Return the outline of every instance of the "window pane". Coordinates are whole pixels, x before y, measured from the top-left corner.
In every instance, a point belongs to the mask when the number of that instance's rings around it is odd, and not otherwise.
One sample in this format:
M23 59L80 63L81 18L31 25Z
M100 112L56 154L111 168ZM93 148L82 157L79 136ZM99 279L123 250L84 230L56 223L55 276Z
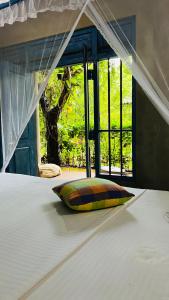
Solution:
M122 135L123 143L122 141L123 149L123 167L125 175L130 176L132 176L132 171L133 167L132 160L132 132L128 131L130 132L123 132Z
M108 60L100 61L99 65L100 95L100 129L105 131L100 133L100 151L101 173L108 174L110 171L109 164L111 164L111 175L115 175L132 176L133 169L132 160L132 75L126 66L122 64L119 58L115 57ZM110 111L110 133L108 130L109 109ZM121 94L122 91L122 97L120 100ZM109 94L110 95L110 103L109 101ZM108 108L109 102L110 106Z
M91 168L94 169L95 167L95 144L94 140L90 140L89 142L90 152L90 158Z
M72 87L70 96L63 108L60 116L58 124L59 132L60 144L61 152L60 152L62 163L63 165L81 167L85 167L86 163L85 150L85 122L84 99L84 74L82 65L75 65L71 66L72 72L76 72L76 76L72 77L71 81ZM59 68L59 72L63 72L61 68ZM63 84L60 79L59 82Z
M122 119L123 129L131 129L132 127L132 76L130 71L124 63L122 69L123 70L122 85L122 92L123 96L122 101L123 105L122 114Z
M100 129L102 129L104 130L108 129L108 61L106 60L104 60L99 62L99 90L100 108Z
M114 175L121 174L121 163L120 146L120 132L112 132L111 135L111 174Z
M101 132L100 135L100 164L101 168L100 172L103 173L108 173L109 171L109 148L108 137L108 133L106 132Z
M110 103L111 121L110 128L113 129L119 129L120 127L120 59L118 58L113 58L109 60L110 66Z

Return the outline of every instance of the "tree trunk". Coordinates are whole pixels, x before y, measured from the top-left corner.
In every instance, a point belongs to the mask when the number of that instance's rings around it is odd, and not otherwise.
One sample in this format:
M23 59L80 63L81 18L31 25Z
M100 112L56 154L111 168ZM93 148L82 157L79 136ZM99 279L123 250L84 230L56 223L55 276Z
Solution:
M84 69L80 68L74 71L72 67L65 67L63 76L62 80L63 86L60 97L59 97L57 105L55 105L51 110L50 107L50 100L45 97L45 94L41 97L40 102L41 107L46 123L46 129L47 151L47 162L56 164L60 166L61 165L60 150L59 134L58 125L59 118L62 111L71 93L72 89L73 88L79 84L71 84L69 87L69 82L70 78L75 76L80 73Z
M52 163L60 166L61 165L60 150L59 135L58 126L56 121L55 118L52 118L48 116L46 122L47 128L46 132L47 148L47 159L48 163Z

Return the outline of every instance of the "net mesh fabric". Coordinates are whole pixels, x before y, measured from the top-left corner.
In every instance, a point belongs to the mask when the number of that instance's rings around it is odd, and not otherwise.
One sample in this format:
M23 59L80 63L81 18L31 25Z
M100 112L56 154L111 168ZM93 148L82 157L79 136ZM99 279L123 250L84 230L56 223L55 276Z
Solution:
M84 10L87 3L82 4L81 10L78 9L74 11L72 8L72 1L69 2L70 6L67 11L70 17L65 19L63 26L59 24L60 32L51 41L50 38L46 38L38 42L37 40L36 49L31 43L27 43L1 48L0 53L1 77L0 83L1 85L0 93L1 101L1 128L2 136L3 158L3 164L2 171L5 171L15 150L19 140L34 111L45 88L52 72L57 65L73 33ZM43 71L43 75L40 81L38 85L36 75L39 71ZM61 14L57 11L57 16ZM59 17L57 21L61 21Z
M4 9L0 10L0 25L1 27L5 25L6 24L12 24L17 21L22 22L26 21L29 18L37 18L38 13L42 12L51 11L55 11L62 12L67 9L70 10L76 10L81 9L83 1L79 0L63 0L65 1L59 0L42 0L44 1L38 0L20 0L18 1L4 1L0 2L1 5L10 3L9 4L6 8L5 6Z
M113 12L113 6L111 9L110 1L97 0L89 3L86 10L86 13L106 40L111 47L115 52L129 68L132 72L133 76L140 85L151 101L156 108L169 125L169 116L168 85L165 73L162 67L161 63L162 59L160 58L161 54L160 50L155 56L156 48L156 44L158 45L160 43L161 37L154 35L154 26L152 32L151 31L152 26L151 23L156 14L156 5L155 8L152 12L152 19L151 16L148 18L149 22L148 31L150 31L153 37L153 42L148 40L146 52L144 47L138 49L138 52L133 48L119 24ZM144 6L141 11L140 7L137 15L138 19L140 15L144 16ZM145 32L145 36L149 34L149 32ZM137 5L135 8L135 12L137 12ZM151 65L149 62L151 56ZM152 42L154 47L152 49Z
M168 17L166 8L169 3L169 0L162 0L162 2L154 4L155 3L151 0L145 8L145 1L139 3L128 0L124 3L123 0L115 1L105 0L83 1L77 0L47 1L49 0L42 1L26 0L0 11L0 26L4 26L5 23L13 23L16 21L25 21L29 17L39 18L39 12L44 12L48 10L54 11L61 16L56 23L56 29L59 31L54 40L53 45L49 47L50 39L46 38L39 54L40 60L36 61L36 53L29 44L25 45L2 48L0 52L1 74L1 118L2 132L3 154L3 171L7 167L21 135L36 107L40 97L44 90L50 75L56 66L66 47L83 13L88 17L97 28L114 51L129 68L134 77L157 110L165 121L169 124L169 87L168 83L169 71L167 56L169 52ZM133 48L119 24L117 20L135 15L136 25L136 49ZM42 70L42 64L45 76L39 88L36 85L35 71ZM68 18L64 18L67 23L60 21L68 11ZM14 10L7 16L10 9ZM21 22L17 27L22 26ZM13 13L15 9L18 13ZM63 33L60 38L59 33ZM18 14L19 11L23 13Z

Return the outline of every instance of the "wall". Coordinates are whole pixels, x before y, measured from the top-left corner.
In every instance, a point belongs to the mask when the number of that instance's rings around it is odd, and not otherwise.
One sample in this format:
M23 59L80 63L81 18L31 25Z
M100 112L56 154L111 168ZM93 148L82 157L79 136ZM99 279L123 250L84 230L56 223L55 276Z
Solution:
M169 151L169 127L162 119L145 95L139 86L137 86L136 109L136 186L144 188L169 189L169 161L168 157ZM136 15L136 48L140 56L144 58L144 62L162 89L169 95L163 84L163 80L157 67L157 61L165 71L166 79L169 78L169 65L168 61L169 45L168 33L169 23L168 12L166 7L169 7L169 0L156 1L150 0L148 1L144 0L140 1L130 0L119 0L117 1L110 1L110 6L116 18L121 18L133 15ZM13 26L7 26L0 30L0 46L23 42L30 40L52 35L64 29L56 25L56 19L60 18L59 13L56 17L56 13L46 13L40 15L40 19L30 20L21 25L17 23ZM79 28L91 25L88 19L84 15L78 26ZM64 23L61 17L60 25Z
M57 34L62 32L67 31L67 19L70 19L69 13L66 10L64 14L65 23L63 19L63 15L59 13L54 12L40 13L38 19L29 19L23 23L16 22L13 26L9 25L4 25L6 26L0 28L0 47L2 47L10 45L38 39L46 37ZM83 16L77 28L81 28L86 26L90 26L92 23ZM77 16L77 12L71 12L71 16L70 24L73 24Z
M140 187L146 188L165 189L169 190L169 127L163 120L156 110L147 98L139 86L137 84L136 109L136 185ZM169 46L169 28L169 22L168 13L165 7L169 7L169 1L165 0L160 2L156 0L143 1L127 0L118 0L118 5L115 5L115 1L111 1L112 9L116 18L120 18L131 15L136 15L136 49L140 56L140 57L144 59L144 63L156 81L169 99L169 94L164 84L163 78L160 74L157 64L162 68L166 77L166 81L169 77L169 64L168 60Z

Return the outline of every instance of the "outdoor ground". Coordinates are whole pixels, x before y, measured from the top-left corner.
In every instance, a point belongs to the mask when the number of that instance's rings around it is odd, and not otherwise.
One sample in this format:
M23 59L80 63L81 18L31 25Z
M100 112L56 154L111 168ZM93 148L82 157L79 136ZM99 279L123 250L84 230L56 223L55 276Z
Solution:
M59 179L70 180L74 180L84 178L86 177L86 169L80 168L73 168L69 167L67 168L63 167L61 168L62 170L62 175L59 175ZM95 175L95 171L93 169L92 171L92 177L96 176Z

